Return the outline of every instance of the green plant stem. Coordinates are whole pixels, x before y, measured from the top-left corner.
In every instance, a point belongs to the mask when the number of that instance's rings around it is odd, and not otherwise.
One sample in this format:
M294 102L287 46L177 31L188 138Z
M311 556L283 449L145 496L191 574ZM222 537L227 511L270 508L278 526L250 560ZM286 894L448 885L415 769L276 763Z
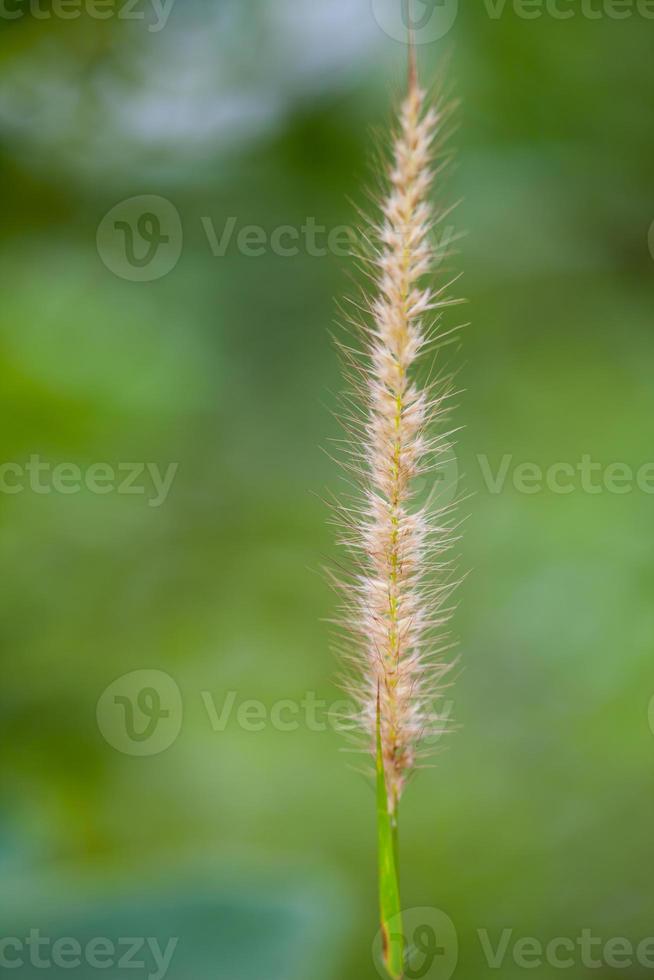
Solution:
M397 823L398 811L396 799L392 808L389 803L382 746L380 697L377 701L377 807L379 874L380 917L382 938L382 951L384 964L391 980L402 980L404 943L401 921L401 910L398 871L398 828Z

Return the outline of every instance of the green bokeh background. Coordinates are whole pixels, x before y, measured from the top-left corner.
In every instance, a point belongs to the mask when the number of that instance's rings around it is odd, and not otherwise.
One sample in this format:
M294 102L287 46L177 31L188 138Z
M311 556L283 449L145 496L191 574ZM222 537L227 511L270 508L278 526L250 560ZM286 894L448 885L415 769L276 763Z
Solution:
M348 261L336 255L212 255L201 218L273 229L314 219L328 229L351 222L369 178L370 127L384 128L402 82L405 50L376 23L369 0L233 2L177 0L163 30L145 20L46 17L46 0L23 17L0 20L1 311L0 315L2 460L24 465L32 454L54 464L149 462L180 466L165 504L152 508L144 495L1 493L0 545L5 571L0 599L4 638L2 705L1 935L24 936L34 927L51 936L180 935L171 980L362 980L376 975L370 951L376 932L374 796L333 731L247 731L235 714L242 702L339 698L326 625L335 604L319 568L334 549L321 494L340 485L338 470L320 449L336 431L330 412L340 377L329 337L337 297L351 290ZM604 16L525 19L508 7L494 20L483 4L462 4L451 32L419 51L426 77L449 55L459 97L458 165L446 191L459 206L467 326L454 362L460 369L458 469L468 497L456 628L462 665L452 695L457 730L408 792L402 815L402 897L407 908L435 907L451 917L459 938L459 980L496 975L484 958L477 930L540 938L652 935L653 735L647 719L653 679L653 496L641 492L517 493L510 476L501 493L489 493L477 456L520 463L624 462L635 469L653 459L652 223L653 20ZM181 690L185 713L178 739L162 753L141 758L118 752L98 731L95 705L111 681L140 668L167 672ZM155 282L134 282L111 273L96 250L96 229L110 208L135 195L161 195L179 211L185 240L177 266ZM230 691L237 704L223 732L213 730L205 705L209 695L219 709ZM579 961L569 975L646 977L646 967L587 969ZM509 953L500 973L504 980L524 975ZM562 972L547 964L527 972L545 978Z

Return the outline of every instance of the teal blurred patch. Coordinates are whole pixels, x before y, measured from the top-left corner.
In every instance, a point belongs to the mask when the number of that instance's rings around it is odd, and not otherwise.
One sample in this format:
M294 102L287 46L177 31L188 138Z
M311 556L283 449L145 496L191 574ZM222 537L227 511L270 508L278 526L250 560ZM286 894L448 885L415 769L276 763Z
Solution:
M0 913L0 971L10 970L18 980L47 976L52 979L102 976L109 980L125 977L148 980L205 980L210 977L228 980L301 980L334 975L338 937L343 935L342 903L326 889L304 885L272 890L269 883L247 890L237 888L230 894L210 887L206 882L188 881L165 890L136 892L102 899L94 896L85 901L76 888L77 899L69 902L53 892L39 901L30 913L4 910Z

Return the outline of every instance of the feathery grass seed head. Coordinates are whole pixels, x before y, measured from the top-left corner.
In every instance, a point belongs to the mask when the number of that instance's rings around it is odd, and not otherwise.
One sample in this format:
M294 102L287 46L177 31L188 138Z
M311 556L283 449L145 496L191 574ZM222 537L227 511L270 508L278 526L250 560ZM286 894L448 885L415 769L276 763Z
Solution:
M415 479L442 462L450 448L444 426L452 386L442 376L421 385L419 364L429 345L438 340L438 310L447 304L447 282L437 289L429 282L442 256L433 232L440 217L428 201L434 177L435 145L445 120L445 105L429 106L414 69L409 74L409 90L401 109L387 175L387 188L367 238L371 244L366 266L373 285L365 299L360 327L364 342L359 350L340 345L352 389L342 421L350 440L343 465L356 476L357 491L352 501L341 501L335 509L343 543L354 560L352 569L337 580L342 598L342 625L349 639L347 688L356 705L355 720L374 756L378 706L390 812L394 812L408 777L418 763L430 736L441 731L434 709L448 665L439 659L449 615L448 603L452 588L444 555L452 544L451 506L419 505L414 490Z

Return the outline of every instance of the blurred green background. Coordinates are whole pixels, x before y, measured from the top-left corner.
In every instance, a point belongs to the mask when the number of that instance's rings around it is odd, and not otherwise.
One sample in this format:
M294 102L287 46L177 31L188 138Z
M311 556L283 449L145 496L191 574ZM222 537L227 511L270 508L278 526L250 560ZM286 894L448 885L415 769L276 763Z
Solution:
M240 229L348 225L370 182L371 127L383 130L402 85L405 48L382 29L379 4L364 0L175 0L165 20L152 4L96 8L15 2L0 15L0 132L2 291L0 327L3 463L43 462L44 493L6 469L0 496L4 654L2 700L1 935L24 937L32 927L51 937L176 936L180 941L168 978L242 980L362 980L376 975L371 950L376 931L374 796L329 725L280 730L268 714L280 700L338 700L327 626L335 604L319 568L334 549L321 495L340 486L339 471L320 448L337 432L330 413L340 381L329 337L337 298L351 290L349 262L336 253L282 255L267 243L256 257L235 242ZM518 493L510 476L519 463L623 463L636 469L653 458L653 260L647 234L654 218L652 22L641 15L555 17L524 18L508 4L497 18L482 4L462 4L448 33L419 47L422 70L430 78L448 50L460 108L456 168L447 189L466 234L460 258L468 326L452 362L460 368L458 469L468 498L460 565L471 572L459 592L460 671L451 695L457 730L408 792L401 819L404 907L441 909L457 928L460 980L493 975L478 934L577 938L586 927L602 938L651 936L654 736L648 724L654 632L653 495L641 492ZM134 481L144 492L57 491L47 480L62 462L79 468L178 465L165 499L156 507L147 470ZM111 683L138 669L169 674L184 707L159 720L156 673L141 703L131 680L136 730L167 724L171 743L122 741L128 708L100 698ZM168 234L170 271L124 262L128 230L95 242L102 221L130 198L163 198L135 251ZM489 493L478 457L484 453L493 472L508 455L512 467L501 493ZM576 958L574 975L646 977L647 966L588 968ZM231 217L237 229L224 255L213 254L206 228L220 235ZM264 705L264 725L247 721L237 711L251 699ZM509 948L501 976L522 977ZM556 977L561 971L546 962L530 974ZM230 697L234 709L220 725L215 715ZM104 977L147 975L114 967ZM95 976L88 964L66 975Z

